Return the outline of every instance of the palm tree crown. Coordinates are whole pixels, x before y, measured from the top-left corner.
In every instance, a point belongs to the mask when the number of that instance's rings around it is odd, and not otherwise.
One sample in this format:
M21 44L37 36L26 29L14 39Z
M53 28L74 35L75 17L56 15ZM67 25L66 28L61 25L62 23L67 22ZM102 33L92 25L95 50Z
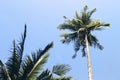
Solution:
M60 71L64 73L60 73L64 75L65 75L68 70L69 72L70 68L66 65L62 65L57 66L57 65L53 67L53 72L47 69L43 71L42 72L43 66L47 61L49 56L49 54L47 54L47 53L53 45L53 42L52 42L46 46L43 50L39 49L37 50L39 51L33 52L32 52L31 56L29 55L27 55L25 59L23 58L24 46L25 41L26 37L26 28L27 28L25 24L25 28L24 33L22 36L22 38L20 42L18 43L20 44L16 44L15 40L13 41L13 45L12 52L11 50L12 55L4 65L0 59L0 80L62 80L60 79L63 78L65 80L70 80L71 78L72 77L67 77L67 78L61 77L61 75L59 75L60 77L57 79L54 78L56 77L53 77L53 73L58 74ZM64 67L63 70L60 70L60 67Z
M73 58L77 57L76 56L77 51L81 48L82 54L83 52L82 56L85 56L86 52L85 53L86 44L85 39L85 35L87 35L89 46L93 46L99 48L101 51L103 48L103 47L99 42L97 38L93 35L92 34L91 32L97 30L102 30L104 26L105 27L107 27L111 24L107 23L103 23L99 21L101 20L95 20L91 19L92 14L96 11L96 8L95 8L90 11L88 11L88 9L87 5L86 5L81 12L81 15L79 15L76 11L75 16L75 18L73 19L69 19L65 16L64 15L65 21L65 22L59 25L58 28L58 29L63 30L68 30L72 31L69 33L65 33L60 36L64 38L60 41L62 41L62 43L67 43L67 44L71 42L74 42L74 45L75 55L73 55Z

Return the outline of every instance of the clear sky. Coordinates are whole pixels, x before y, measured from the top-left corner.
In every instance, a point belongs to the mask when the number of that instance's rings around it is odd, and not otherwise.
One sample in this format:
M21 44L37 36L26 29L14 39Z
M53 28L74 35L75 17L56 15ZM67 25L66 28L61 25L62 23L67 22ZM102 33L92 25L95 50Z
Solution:
M119 24L120 12L119 7L120 9L120 1L118 0L1 0L0 3L0 58L4 63L12 53L9 52L12 46L12 41L15 39L19 40L20 36L24 29L24 24L27 24L27 37L25 47L25 55L29 54L33 51L37 50L39 48L43 49L45 45L46 45L52 41L54 41L54 46L49 52L51 55L47 64L46 63L46 68L52 69L52 65L60 63L67 64L71 65L72 70L67 74L73 76L73 80L88 80L87 66L86 57L81 58L81 52L79 52L79 55L74 60L71 58L74 53L73 44L68 45L64 45L60 42L60 38L59 35L64 31L60 31L56 28L59 24L64 22L63 16L67 16L69 18L74 18L74 14L76 10L80 12L84 5L88 5L89 9L97 8L97 12L92 15L93 19L99 19L104 22L108 22L111 23L111 28L108 28L100 32L99 31L94 33L98 38L99 39L101 44L105 47L103 51L97 50L99 49L90 48L93 71L93 76L94 80L120 80L120 56L119 52L120 46L119 48L120 42L120 29Z

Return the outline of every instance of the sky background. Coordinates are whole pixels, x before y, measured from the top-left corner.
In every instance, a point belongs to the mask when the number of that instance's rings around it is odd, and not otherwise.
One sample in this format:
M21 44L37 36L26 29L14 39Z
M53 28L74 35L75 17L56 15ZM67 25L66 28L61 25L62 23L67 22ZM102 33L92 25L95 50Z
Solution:
M74 53L73 44L67 45L63 45L60 41L61 38L58 36L65 31L60 31L57 29L58 25L64 22L63 16L67 16L69 19L74 18L75 14L75 11L81 12L81 9L85 6L83 5L88 5L89 9L90 10L94 8L97 8L97 12L94 13L92 17L94 19L99 19L104 22L109 22L111 25L111 27L104 30L100 32L95 32L92 34L96 35L100 42L104 47L103 51L97 50L99 49L90 48L91 57L93 70L93 76L94 80L120 80L120 56L119 52L120 46L119 48L120 42L120 29L119 24L120 12L119 7L120 9L120 2L117 0L65 0L1 0L0 3L0 54L0 58L4 63L8 59L11 54L9 51L10 51L12 46L12 42L14 39L18 41L20 38L21 33L24 31L24 25L27 24L27 39L26 39L24 55L30 54L31 52L35 51L40 48L43 49L46 45L52 41L54 41L54 47L49 51L50 55L50 57L45 67L51 69L53 65L61 63L70 65L72 69L67 75L73 76L73 80L88 80L87 63L86 57L82 57L81 52L79 52L78 56L74 59L71 58Z

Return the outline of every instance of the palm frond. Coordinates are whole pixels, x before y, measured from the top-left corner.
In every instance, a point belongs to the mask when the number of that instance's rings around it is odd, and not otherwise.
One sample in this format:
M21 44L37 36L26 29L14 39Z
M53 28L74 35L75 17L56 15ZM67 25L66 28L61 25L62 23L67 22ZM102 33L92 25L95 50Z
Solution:
M60 24L57 28L60 30L66 30L75 31L79 29L83 24L82 18L81 20L77 13L76 11L76 18L74 19L69 20L71 19L69 19L64 22L66 23Z
M86 50L85 52L86 46L87 45L83 45L82 48L81 52L82 50L82 57L85 57L86 55Z
M94 8L94 9L88 12L87 13L88 18L90 19L91 15L95 12L96 12L96 8Z
M95 20L95 21L90 22L86 27L88 31L94 30L98 28L99 28L100 22L99 20Z
M63 43L67 43L68 45L71 41L68 36L68 33L64 33L61 35L59 36L64 38L60 41Z
M58 27L59 30L68 30L75 31L76 29L74 25L70 24L67 24L70 22L67 22L63 24L60 24Z
M88 8L87 6L84 6L84 8L82 12L80 13L82 14L81 17L83 24L86 24L88 20L86 12Z
M14 80L18 78L19 71L22 59L23 52L24 50L24 46L26 35L26 26L25 24L24 34L22 35L22 39L18 45L17 46L14 40L13 43L13 50L10 52L12 52L12 56L10 57L6 63L6 66L10 75L11 79Z
M99 21L101 20L96 20L94 21L90 22L92 23L88 23L90 24L86 26L88 28L86 29L90 31L95 30L101 30L105 27L109 27L111 25L108 23L103 23Z
M20 67L19 62L18 56L19 57L16 51L16 44L14 40L13 42L13 51L10 52L12 52L12 56L10 57L6 63L6 67L8 70L10 76L12 80L15 80L17 77L19 70L18 68Z
M32 60L30 56L27 56L25 60L22 62L20 71L19 72L20 76L19 74L19 80L27 80L28 73L29 73L33 65L33 64Z
M59 65L55 65L53 68L52 72L60 76L61 76L65 75L69 70L70 72L70 68L71 69L69 65L63 64L57 64Z
M81 20L81 18L76 10L75 14L75 18Z
M48 69L44 71L37 77L37 79L35 80L51 80L52 78L52 74Z
M45 64L49 56L49 54L48 54L41 56L41 58L39 58L37 62L33 61L31 57L29 56L28 55L25 61L22 65L22 68L20 72L21 75L20 80L27 80L27 79L31 80L36 79L40 70L42 70L43 65Z
M35 79L38 75L39 71L41 70L43 66L46 62L48 60L49 54L45 55L44 57L44 55L40 58L42 59L40 59L34 64L33 64L32 68L27 77L29 77L27 78L32 80Z
M8 71L0 59L0 80L11 80L10 76L9 75Z
M53 42L52 42L46 46L43 50L40 55L41 56L48 52L53 46Z
M64 19L69 19L65 16L63 16Z
M100 49L101 50L103 50L104 47L101 45L100 44L98 40L95 36L91 35L88 36L88 41L91 47L93 44L95 48L96 47Z
M73 78L71 77L61 77L59 78L55 78L51 80L71 80Z
M63 43L67 43L68 45L71 41L75 41L78 35L77 32L73 32L75 33L65 33L61 35L61 37L65 38L60 41Z
M88 6L86 4L83 9L84 12L86 12L88 8Z
M39 50L35 53L36 52L33 52L31 57L29 56L27 56L27 57L23 64L22 63L22 68L20 72L21 74L21 80L23 80L27 79L27 78L31 80L37 77L39 72L42 68L43 66L46 62L49 56L49 54L46 54L49 49L52 48L53 44L53 42L52 42L46 46L44 50Z
M16 49L18 56L19 54L20 65L22 61L22 57L24 49L25 39L26 39L27 27L25 23L24 30L24 34L21 35L21 41L19 42L19 46L18 44Z
M108 23L102 23L98 26L104 26L105 28L105 26L109 27L111 25Z

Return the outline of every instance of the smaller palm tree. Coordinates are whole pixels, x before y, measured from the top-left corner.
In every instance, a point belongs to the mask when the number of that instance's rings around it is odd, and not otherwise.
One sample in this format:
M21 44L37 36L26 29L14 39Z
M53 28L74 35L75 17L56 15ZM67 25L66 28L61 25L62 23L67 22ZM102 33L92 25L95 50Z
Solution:
M75 18L73 19L68 19L65 15L64 17L66 21L63 23L59 25L58 29L63 30L68 30L72 32L62 34L62 35L60 36L64 38L61 40L63 44L65 43L70 44L68 43L72 42L74 43L74 47L75 53L72 58L75 58L77 54L77 53L80 49L82 52L82 56L87 56L88 64L88 68L89 80L92 80L92 70L90 58L89 47L93 47L92 46L99 48L101 51L103 48L103 47L99 42L97 38L92 34L92 32L98 30L102 30L104 28L109 26L111 24L107 23L104 23L99 20L91 19L92 14L96 11L96 8L92 9L94 10L88 11L88 9L87 4L83 9L81 13L81 15L80 15L76 12Z
M53 42L52 42L46 46L43 50L39 49L37 50L39 51L33 52L32 51L31 56L29 55L26 56L26 58L23 58L24 46L25 41L26 37L26 28L27 28L25 24L25 28L24 33L22 36L22 38L20 42L18 43L20 44L16 44L15 39L13 42L13 47L11 52L12 54L11 56L5 64L0 60L0 80L54 80L52 79L57 80L55 79L54 78L53 73L55 73L60 75L60 71L61 73L61 75L66 73L69 69L66 65L62 65L54 66L53 71L53 72L52 74L48 69L42 72L43 68L43 65L47 62L49 55L47 52L52 48L53 44ZM63 80L70 80L70 78L68 79L63 78L65 79ZM61 77L57 78L60 80ZM63 69L60 68L62 67Z

